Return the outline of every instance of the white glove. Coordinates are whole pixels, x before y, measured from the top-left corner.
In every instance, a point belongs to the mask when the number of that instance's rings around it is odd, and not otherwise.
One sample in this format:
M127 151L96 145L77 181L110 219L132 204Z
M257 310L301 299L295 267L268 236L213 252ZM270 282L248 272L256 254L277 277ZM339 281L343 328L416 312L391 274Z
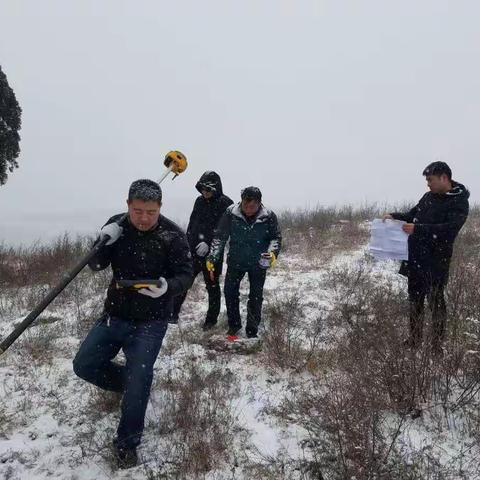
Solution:
M158 298L162 296L167 292L168 288L168 284L165 278L161 277L160 277L159 281L161 282L160 286L150 286L147 288L143 288L137 291L141 294L148 296L152 298Z
M108 224L103 227L100 232L100 238L101 240L107 236L111 238L106 242L106 245L110 245L117 241L121 234L123 230L123 228L116 223L114 222L109 224Z
M196 253L199 257L204 257L208 254L209 250L209 247L207 243L206 242L202 242L198 244L195 249Z
M273 252L264 252L266 253L262 253L260 258L259 263L260 268L264 269L268 269L275 265L276 261L276 258Z

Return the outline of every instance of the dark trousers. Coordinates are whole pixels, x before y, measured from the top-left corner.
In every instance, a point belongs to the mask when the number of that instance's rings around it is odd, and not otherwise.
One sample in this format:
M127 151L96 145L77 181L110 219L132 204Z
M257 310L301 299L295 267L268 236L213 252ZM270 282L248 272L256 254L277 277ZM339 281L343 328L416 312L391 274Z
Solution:
M261 314L263 299L263 289L267 271L258 267L254 267L248 270L240 269L228 266L225 279L224 292L226 304L229 327L233 329L240 329L242 325L241 321L239 305L239 294L240 284L245 275L248 274L250 286L249 297L247 305L247 319L246 330L252 333L256 333L261 320Z
M444 290L446 282L443 278L437 279L429 277L424 274L410 273L408 280L408 289L410 305L410 332L412 344L417 345L421 343L423 337L424 321L424 306L426 297L432 314L432 346L439 347L443 341L445 336L447 312L444 294Z
M208 299L209 303L205 323L210 324L216 324L220 312L221 304L221 293L219 281L219 278L221 274L222 266L220 265L216 265L214 276L214 281L210 280L210 275L206 267L204 260L195 259L193 263L194 267L194 280L200 272L203 273L203 277L208 295ZM185 301L188 291L186 291L182 294L174 298L174 303L172 319L178 320L179 314L184 301Z
M81 346L73 362L74 372L81 378L105 390L123 392L120 421L117 432L119 446L130 448L136 447L140 442L144 427L144 419L153 377L153 367L159 352L168 326L167 322L137 322L109 316L105 313L90 331ZM124 353L126 358L126 365L122 366L112 361L121 349Z

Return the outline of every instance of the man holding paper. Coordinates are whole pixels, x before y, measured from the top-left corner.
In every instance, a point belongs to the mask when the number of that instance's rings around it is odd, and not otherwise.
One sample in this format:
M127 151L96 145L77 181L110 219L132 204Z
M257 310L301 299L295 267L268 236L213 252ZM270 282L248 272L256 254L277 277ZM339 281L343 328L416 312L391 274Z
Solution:
M406 221L402 226L403 231L408 234L408 267L400 273L406 273L408 278L408 290L410 305L410 332L409 345L416 348L421 343L423 335L424 313L424 301L426 296L432 313L432 348L437 353L441 353L441 346L445 336L446 320L446 306L444 296L444 289L448 281L449 267L455 239L467 218L469 209L469 192L463 185L452 180L452 171L446 163L437 161L427 166L423 172L430 191L425 194L414 208L407 212L396 212L384 215L383 220L390 219Z

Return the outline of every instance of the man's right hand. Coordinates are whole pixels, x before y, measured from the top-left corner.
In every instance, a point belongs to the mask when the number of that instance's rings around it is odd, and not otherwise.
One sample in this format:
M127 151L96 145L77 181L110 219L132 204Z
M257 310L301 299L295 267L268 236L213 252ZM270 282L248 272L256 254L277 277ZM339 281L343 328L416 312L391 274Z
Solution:
M382 220L384 223L387 219L392 220L393 220L393 218L391 214L384 214L382 218Z
M108 224L103 227L100 232L100 240L103 240L108 235L109 239L106 243L106 245L110 245L117 241L121 234L123 230L123 228L116 223L115 222Z
M160 298L162 296L167 292L168 288L168 284L167 280L163 277L159 278L160 283L159 287L151 285L146 288L138 289L138 293L148 296L154 299Z

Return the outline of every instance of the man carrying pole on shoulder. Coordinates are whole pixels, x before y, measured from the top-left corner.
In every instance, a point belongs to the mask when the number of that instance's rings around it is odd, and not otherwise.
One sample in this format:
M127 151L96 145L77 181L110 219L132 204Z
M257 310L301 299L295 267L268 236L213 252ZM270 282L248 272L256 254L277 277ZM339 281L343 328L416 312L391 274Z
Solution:
M108 290L103 314L90 331L81 346L73 362L74 372L83 379L105 390L116 392L122 395L121 416L114 444L119 468L128 468L137 465L137 450L144 427L144 419L153 377L153 367L163 341L172 312L173 298L181 294L191 286L193 271L191 255L185 235L178 226L160 214L162 202L162 192L159 184L151 180L143 179L131 183L127 201L128 213L126 218L122 215L113 216L102 229L99 241L106 236L110 239L88 263L95 272L111 266L113 275ZM121 365L113 361L122 348L126 358L126 365Z

